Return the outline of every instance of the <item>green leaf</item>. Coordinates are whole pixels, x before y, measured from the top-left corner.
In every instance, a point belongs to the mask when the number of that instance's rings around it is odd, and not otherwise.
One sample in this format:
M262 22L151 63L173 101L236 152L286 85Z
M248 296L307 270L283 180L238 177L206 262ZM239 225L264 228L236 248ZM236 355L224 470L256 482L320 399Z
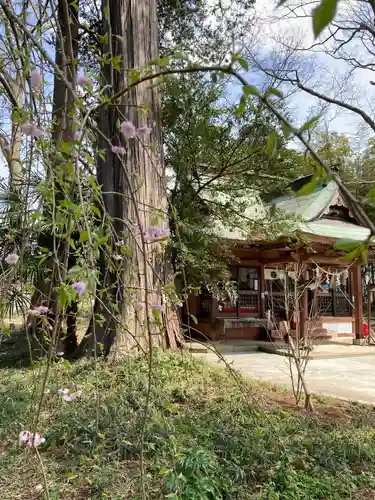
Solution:
M306 122L305 123L301 128L301 130L306 130L310 129L317 123L320 118L320 115L318 115L310 119Z
M112 64L114 69L119 72L121 71L120 64L121 59L121 55L116 55L118 56L113 56L112 60Z
M267 95L272 94L277 96L281 98L283 97L283 96L282 92L279 89L271 87L267 89L266 94Z
M189 315L195 324L198 324L198 319L193 314L189 314Z
M245 69L247 71L249 70L249 66L247 61L237 53L233 53L232 56L232 63L237 62L239 63L241 67Z
M347 252L350 252L356 249L361 245L358 241L346 240L342 239L342 240L337 240L334 246L335 249Z
M297 196L307 196L313 193L316 189L319 184L320 180L320 178L319 177L314 175L310 182L306 184L298 191Z
M245 110L246 101L246 97L243 95L242 94L240 101L240 102L238 106L235 111L236 116L239 116L243 114Z
M252 95L260 97L260 93L259 91L255 86L247 84L249 85L243 85L243 94L246 96Z
M83 231L80 235L79 242L81 243L85 242L88 238L88 231Z
M335 15L337 7L338 0L321 0L320 5L313 10L313 28L314 36L318 37L319 35L324 29L333 19Z
M249 66L248 61L247 61L243 58L242 57L238 57L237 61L241 66L241 67L247 71L249 70Z
M293 131L293 129L288 125L284 122L282 120L281 125L283 131L284 137L287 141L290 135Z
M268 136L267 143L267 147L268 155L271 159L272 158L275 156L277 150L278 138L277 132L274 129Z
M343 257L341 257L345 260L354 260L361 256L364 249L364 246L362 245L358 245L358 243L357 242L357 247ZM367 251L366 248L365 250Z

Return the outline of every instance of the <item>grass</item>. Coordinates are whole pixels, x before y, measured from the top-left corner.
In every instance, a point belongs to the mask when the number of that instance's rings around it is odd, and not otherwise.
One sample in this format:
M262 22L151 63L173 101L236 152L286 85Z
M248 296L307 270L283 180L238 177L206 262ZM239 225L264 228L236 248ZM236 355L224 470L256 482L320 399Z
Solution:
M375 498L375 413L373 408L324 399L318 400L318 413L311 415L293 407L288 393L277 391L269 386L240 379L240 388L227 370L210 367L189 355L167 354L155 351L149 409L144 432L144 486L148 499L200 500L295 499L358 499ZM146 360L133 358L114 365L84 360L71 365L61 359L52 366L37 430L47 438L39 448L40 461L35 451L18 445L19 431L31 428L30 419L35 414L40 394L44 366L2 368L0 372L0 482L2 500L27 500L46 497L44 492L38 494L34 488L43 482L40 459L44 465L51 500L95 499L134 500L142 498L140 467L141 446L140 439L147 393L148 369ZM63 401L57 390L72 383L83 391L82 397L69 403Z

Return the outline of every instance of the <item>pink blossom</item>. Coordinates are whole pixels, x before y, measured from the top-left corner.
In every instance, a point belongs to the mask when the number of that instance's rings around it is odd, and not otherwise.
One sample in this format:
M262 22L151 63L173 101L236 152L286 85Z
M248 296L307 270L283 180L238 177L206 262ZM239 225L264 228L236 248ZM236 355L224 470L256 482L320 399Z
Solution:
M125 121L121 123L120 129L123 135L128 138L134 138L136 134L136 130L135 127L132 122L128 121Z
M28 313L29 315L34 316L44 315L48 313L49 312L49 308L46 306L41 305L29 310Z
M17 264L19 260L19 256L17 254L13 253L9 254L8 255L5 259L5 261L8 265L12 265L12 266Z
M35 125L29 122L26 122L22 124L21 127L20 126L22 132L26 135L33 135L33 133L35 129Z
M21 431L19 435L19 438L20 444L23 443L30 447L37 447L45 442L45 438L40 434L36 432L35 434L29 431Z
M151 305L152 312L153 311L157 311L164 312L164 306L162 305Z
M136 129L136 135L140 138L144 138L150 135L152 131L153 130L149 127L144 126Z
M73 401L78 398L81 397L82 393L82 391L80 390L75 391L77 392L72 392L65 394L62 396L64 401L69 402Z
M19 439L20 443L25 442L27 442L29 440L31 433L28 431L21 431L19 435Z
M49 132L44 131L40 129L34 124L30 122L26 122L21 125L21 130L24 134L35 138L48 137L49 137Z
M78 295L83 295L81 294L85 293L87 287L85 282L81 281L77 282L72 284L72 288L75 290Z
M38 90L42 87L43 81L41 74L38 68L34 68L30 73L30 82L31 86L34 90Z
M80 73L77 77L77 84L81 86L89 86L91 85L91 81L90 78L83 73Z
M144 233L144 236L147 243L153 243L167 238L171 235L169 229L164 229L160 227L156 226L149 226Z
M65 394L69 394L70 392L71 391L67 388L60 388L56 391L59 393L65 395Z
M125 155L126 153L126 148L119 146L112 146L111 151L115 154L121 155Z
M181 301L177 303L176 306L180 308L184 307L183 306L183 302Z

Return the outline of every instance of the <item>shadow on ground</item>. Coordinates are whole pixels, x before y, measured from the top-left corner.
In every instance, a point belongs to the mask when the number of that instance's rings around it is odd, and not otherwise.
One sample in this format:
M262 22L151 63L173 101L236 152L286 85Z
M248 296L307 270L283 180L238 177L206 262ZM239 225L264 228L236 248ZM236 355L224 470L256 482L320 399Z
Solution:
M29 366L41 356L41 349L37 346L37 342L28 334L24 328L20 328L7 335L4 334L0 342L0 368L23 367Z

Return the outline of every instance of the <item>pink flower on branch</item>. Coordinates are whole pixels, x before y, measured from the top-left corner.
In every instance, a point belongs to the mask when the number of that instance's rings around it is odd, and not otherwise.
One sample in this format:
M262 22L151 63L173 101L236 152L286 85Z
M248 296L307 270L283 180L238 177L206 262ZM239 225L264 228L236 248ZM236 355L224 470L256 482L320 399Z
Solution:
M147 243L154 243L163 240L167 239L170 235L170 232L168 228L164 229L162 227L156 226L148 226L143 234L146 242Z
M80 73L77 77L77 85L82 86L91 86L91 80L88 76L83 73Z
M112 146L111 150L114 154L118 154L118 155L122 156L126 154L126 148L119 146Z
M123 135L128 138L134 138L136 135L136 129L133 123L129 121L123 121L120 126L120 130Z
M150 135L152 131L152 130L150 127L144 126L136 129L136 135L140 138L144 138Z
M49 312L49 308L46 306L41 305L27 311L30 316L36 316L45 315Z
M161 313L164 312L164 306L162 305L151 305L152 312L153 311L160 311Z
M45 138L50 136L49 132L43 130L38 128L36 125L30 122L26 122L21 125L21 130L25 135L30 136L36 138L40 138L44 137Z
M30 72L30 82L32 89L37 90L38 90L42 87L43 83L43 80L39 69L37 67Z
M9 255L5 258L5 262L9 265L13 266L17 265L17 264L19 260L19 256L15 253L10 253L12 254L7 254Z
M81 281L77 282L72 284L73 291L74 289L78 295L83 295L81 294L85 293L87 287L85 282Z
M21 431L19 435L19 440L20 444L25 444L30 447L37 447L45 442L45 438L40 434L36 432L37 433L33 433L29 431Z

